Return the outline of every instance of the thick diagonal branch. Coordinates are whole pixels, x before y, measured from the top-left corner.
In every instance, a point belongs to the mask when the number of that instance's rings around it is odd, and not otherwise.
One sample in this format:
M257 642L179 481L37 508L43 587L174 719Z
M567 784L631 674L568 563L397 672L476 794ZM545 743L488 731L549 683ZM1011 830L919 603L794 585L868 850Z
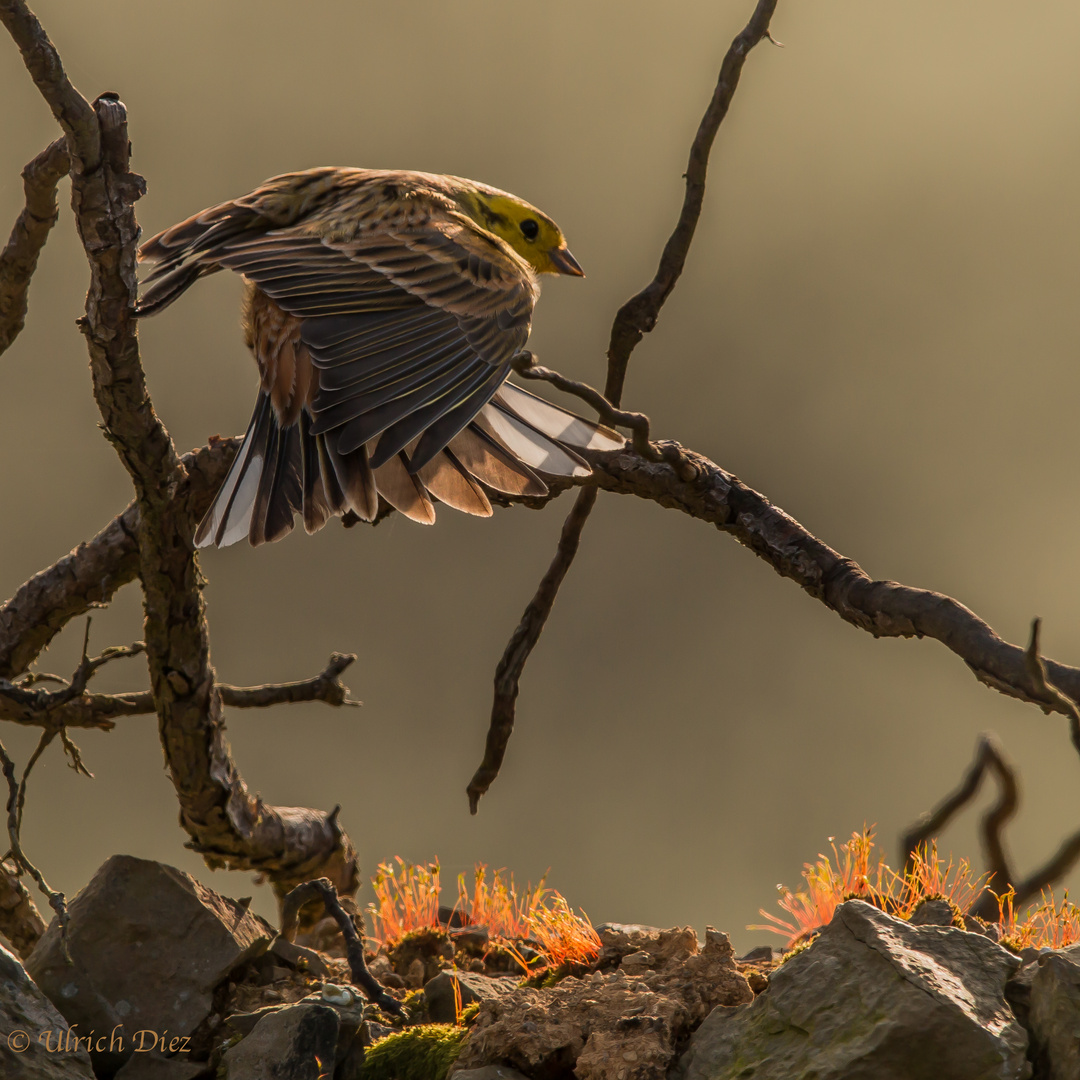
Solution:
M659 442L661 461L645 461L630 448L600 453L586 452L594 473L583 480L551 479L549 496L517 500L534 507L542 506L572 486L597 486L612 493L643 499L709 524L732 537L852 625L877 637L928 637L939 641L965 662L979 680L1007 695L1036 704L1045 711L1070 715L1058 696L1032 679L1026 648L1005 641L970 609L947 595L869 576L857 562L838 553L761 494L701 454L669 442ZM87 609L83 590L89 576L83 563L91 564L100 582L112 592L128 579L130 548L117 544L82 545L54 567L35 577L59 607ZM1047 685L1073 700L1080 699L1080 669L1043 657ZM238 440L219 441L193 455L208 476L224 475ZM174 512L188 522L189 538L198 514L178 502ZM201 486L185 489L194 504L205 509L207 495ZM516 501L490 492L492 504L507 506ZM27 651L4 641L0 656ZM99 536L111 535L121 519L116 519ZM0 627L4 627L8 604L0 607ZM25 598L26 585L15 596Z
M6 350L23 328L28 305L29 284L48 234L58 218L57 184L69 172L70 164L65 137L54 142L31 161L22 172L25 196L25 206L15 223L6 246L0 254L0 355Z

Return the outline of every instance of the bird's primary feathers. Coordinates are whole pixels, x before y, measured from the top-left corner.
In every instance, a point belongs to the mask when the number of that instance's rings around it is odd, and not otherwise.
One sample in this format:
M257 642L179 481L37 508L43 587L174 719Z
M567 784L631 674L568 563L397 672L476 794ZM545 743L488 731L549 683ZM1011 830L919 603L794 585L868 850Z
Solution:
M247 280L242 323L261 375L261 389L245 439L195 539L198 546L270 542L290 531L298 511L309 533L348 510L369 521L377 514L378 496L412 519L430 524L435 518L431 497L469 513L487 517L492 512L484 487L516 495L544 494L542 475L586 475L589 467L574 448L608 449L623 445L619 436L506 382L512 358L527 342L540 273L583 274L553 220L515 196L462 178L411 172L324 168L274 177L249 194L203 211L148 240L139 258L157 263L147 278L137 314L150 315L166 307L200 277L228 267Z

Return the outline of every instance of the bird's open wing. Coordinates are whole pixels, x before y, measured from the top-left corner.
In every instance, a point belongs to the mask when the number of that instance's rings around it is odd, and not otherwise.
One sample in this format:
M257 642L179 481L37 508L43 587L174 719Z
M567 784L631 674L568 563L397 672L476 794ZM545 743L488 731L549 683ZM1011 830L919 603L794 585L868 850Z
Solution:
M157 311L202 274L223 267L240 272L283 309L302 320L301 336L319 373L319 388L310 403L313 435L331 435L337 452L345 455L379 437L371 464L376 469L419 438L408 461L411 473L423 468L488 402L508 374L510 359L527 341L536 290L534 278L496 243L448 216L417 225L383 223L346 240L328 240L305 232L303 226L261 232L237 211L234 215L204 211L202 232L188 223L148 242L146 254L161 261L147 280L141 311Z

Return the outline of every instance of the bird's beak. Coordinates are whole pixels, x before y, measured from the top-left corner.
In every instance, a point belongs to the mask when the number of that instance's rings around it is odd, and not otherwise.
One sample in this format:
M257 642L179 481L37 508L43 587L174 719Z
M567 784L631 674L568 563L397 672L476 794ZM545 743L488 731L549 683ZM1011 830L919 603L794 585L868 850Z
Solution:
M549 251L548 255L557 272L567 275L585 277L583 269L566 246Z

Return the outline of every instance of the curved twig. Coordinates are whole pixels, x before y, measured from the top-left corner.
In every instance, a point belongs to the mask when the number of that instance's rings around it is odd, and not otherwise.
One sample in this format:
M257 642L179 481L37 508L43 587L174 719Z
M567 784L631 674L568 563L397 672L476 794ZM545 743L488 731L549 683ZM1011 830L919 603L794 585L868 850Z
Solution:
M993 875L990 884L996 892L1003 892L1013 885L1014 877L1005 854L1002 833L1006 824L1016 814L1019 801L1019 790L1016 772L991 734L980 735L972 762L956 790L948 795L931 811L921 817L902 839L905 869L910 867L917 848L942 831L956 814L974 799L987 772L994 772L998 779L999 797L983 816L980 827L987 870Z
M650 441L650 420L645 414L618 409L601 394L589 385L569 378L556 371L536 364L536 356L528 350L523 350L514 357L513 370L524 378L548 382L560 391L576 396L585 402L596 412L603 423L613 427L623 427L631 430L633 434L632 443L636 452L647 460L661 460L659 453Z
M282 917L281 936L291 941L297 928L300 909L313 901L321 901L328 914L335 919L343 935L353 983L363 989L368 999L386 1012L395 1015L402 1015L402 1005L389 994L367 969L362 942L352 918L344 909L331 882L326 877L298 884L282 900Z
M469 783L467 789L471 814L476 814L479 801L498 775L515 721L515 707L520 678L526 661L542 632L560 587L577 551L582 528L596 500L597 488L589 487L579 492L572 510L565 521L555 556L510 640L496 670L494 681L494 699L483 759Z
M23 328L28 307L29 284L37 265L39 255L51 229L58 219L57 186L61 178L67 175L70 167L66 137L54 142L27 164L22 173L25 195L25 207L16 221L7 244L0 254L0 355L8 348Z

